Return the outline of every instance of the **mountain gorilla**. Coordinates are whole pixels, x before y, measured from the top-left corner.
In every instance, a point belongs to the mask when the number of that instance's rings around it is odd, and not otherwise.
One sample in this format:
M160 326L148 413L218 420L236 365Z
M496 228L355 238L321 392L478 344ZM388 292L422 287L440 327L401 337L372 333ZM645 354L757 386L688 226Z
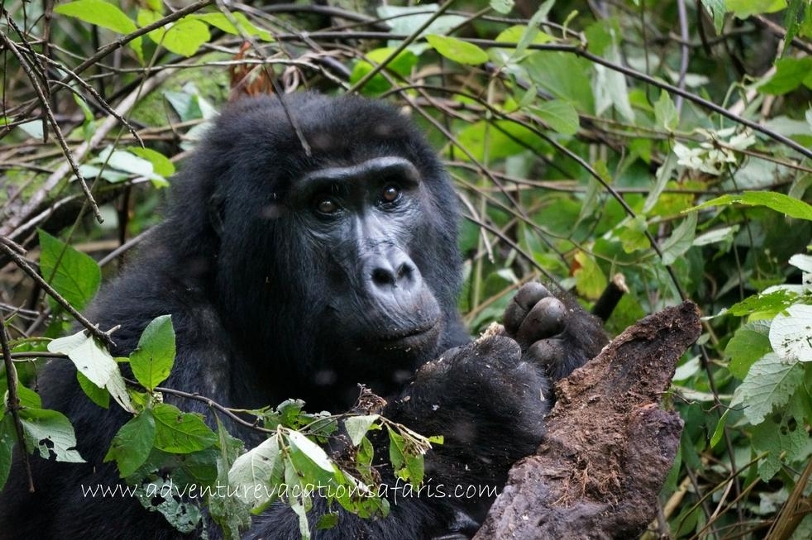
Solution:
M165 218L130 267L101 293L88 314L102 329L122 325L114 335L116 357L131 353L149 320L169 312L177 334L177 357L168 387L206 396L232 408L254 408L292 398L305 399L308 410L347 411L358 396L358 382L389 399L382 414L423 434L446 437L426 457L426 481L437 488L432 496L402 497L390 491L391 513L384 519L364 520L342 511L336 528L312 532L315 539L386 539L463 538L475 530L493 498L462 496L468 486L503 486L510 465L538 447L551 401L551 381L564 376L598 352L605 340L599 325L588 314L553 297L541 284L523 286L505 314L505 336L472 345L454 306L461 283L461 259L457 244L458 211L452 185L434 153L407 118L386 104L349 96L334 98L305 93L291 96L251 98L231 105L222 113L174 183ZM116 407L104 411L84 397L71 362L54 361L37 380L46 406L65 412L76 428L79 451L88 463L76 465L33 459L36 492L29 495L19 458L0 502L0 538L182 538L160 515L147 512L132 498L83 498L81 486L120 483L114 464L102 462L111 439L129 415ZM297 517L281 503L256 518L246 538L299 538ZM327 505L318 498L310 518L313 525ZM186 400L179 406L207 414L205 405ZM239 433L254 445L257 433ZM391 472L381 480L395 487ZM389 455L383 446L375 455Z

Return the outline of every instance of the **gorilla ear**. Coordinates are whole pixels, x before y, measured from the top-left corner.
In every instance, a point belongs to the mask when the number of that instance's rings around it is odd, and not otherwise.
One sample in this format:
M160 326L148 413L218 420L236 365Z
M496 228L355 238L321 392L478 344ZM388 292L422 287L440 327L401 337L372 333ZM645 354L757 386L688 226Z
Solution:
M210 224L218 237L221 237L224 228L225 208L225 198L220 194L216 193L210 197L207 205Z

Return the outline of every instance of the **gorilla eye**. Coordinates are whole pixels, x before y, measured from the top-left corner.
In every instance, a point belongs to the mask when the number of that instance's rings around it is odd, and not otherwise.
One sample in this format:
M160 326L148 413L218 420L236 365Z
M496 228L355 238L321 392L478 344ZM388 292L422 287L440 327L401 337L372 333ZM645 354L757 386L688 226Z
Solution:
M401 194L401 190L399 186L394 185L390 184L384 188L381 194L381 200L385 203L392 203L398 200Z
M338 211L338 205L333 199L329 198L323 198L316 201L316 207L317 211L323 214L332 214Z

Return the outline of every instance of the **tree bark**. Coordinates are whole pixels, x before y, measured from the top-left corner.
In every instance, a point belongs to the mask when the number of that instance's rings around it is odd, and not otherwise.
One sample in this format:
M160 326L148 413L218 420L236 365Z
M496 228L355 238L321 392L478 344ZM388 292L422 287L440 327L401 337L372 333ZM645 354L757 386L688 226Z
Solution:
M655 516L657 497L676 454L683 425L678 413L659 408L662 394L668 389L678 359L698 337L701 329L698 311L694 303L686 302L645 318L622 333L595 358L556 385L557 402L548 418L547 434L537 452L514 465L508 481L474 540L501 539L628 539L640 534Z

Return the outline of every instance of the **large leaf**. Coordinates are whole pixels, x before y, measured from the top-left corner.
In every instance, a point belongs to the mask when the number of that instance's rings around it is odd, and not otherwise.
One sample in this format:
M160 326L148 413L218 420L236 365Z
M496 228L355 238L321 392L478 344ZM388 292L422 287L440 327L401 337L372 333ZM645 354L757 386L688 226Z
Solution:
M812 306L803 304L796 304L786 309L786 313L780 313L774 319L770 328L769 339L773 349L787 363L804 362L812 362L812 329Z
M176 349L175 342L175 335L170 315L164 315L156 318L147 325L140 338L137 349L130 356L130 364L137 381L151 391L168 377L174 363Z
M488 56L486 52L476 45L449 36L431 35L427 35L426 38L429 43L438 53L447 58L458 63L476 65L484 63L488 61Z
M731 194L718 197L687 210L688 211L699 210L715 206L725 206L735 204L741 204L751 206L763 206L784 214L790 217L812 221L812 206L802 201L780 193L765 191L750 191L739 194Z
M126 410L130 412L135 412L126 390L126 386L117 363L110 353L93 338L81 331L73 335L53 340L48 345L48 351L67 355L81 373L91 382L100 388L106 388L118 403Z
M789 364L782 361L776 353L769 353L752 365L742 384L736 389L730 403L731 407L742 407L745 416L751 424L759 424L772 412L773 408L786 404L797 386L802 383L804 372L800 364Z
M228 473L228 483L234 488L236 497L243 502L251 505L254 509L262 507L276 499L278 493L272 491L272 487L281 482L284 465L279 446L279 438L276 434L259 445L238 457L234 462Z
M77 310L83 310L96 293L101 282L101 271L95 260L42 230L39 230L39 239L42 250L40 258L40 270L43 278L51 284L55 290Z
M47 459L53 457L56 461L77 463L81 463L85 461L76 450L76 439L73 427L67 417L57 411L46 409L23 408L18 412L23 428L26 448L32 453L37 449L41 457Z
M125 478L135 472L148 458L152 449L155 438L156 428L155 421L152 412L148 409L133 418L121 427L115 436L104 459L105 462L116 460L121 477Z
M97 26L108 29L119 34L125 35L137 31L137 26L120 8L113 4L102 0L76 0L76 1L58 5L54 9L55 13L72 17ZM139 59L143 58L140 36L131 41L130 45L137 54Z
M205 449L213 445L217 440L216 434L207 426L199 415L183 412L172 405L164 403L158 403L153 410L156 428L155 439L155 447L169 453L185 454Z

